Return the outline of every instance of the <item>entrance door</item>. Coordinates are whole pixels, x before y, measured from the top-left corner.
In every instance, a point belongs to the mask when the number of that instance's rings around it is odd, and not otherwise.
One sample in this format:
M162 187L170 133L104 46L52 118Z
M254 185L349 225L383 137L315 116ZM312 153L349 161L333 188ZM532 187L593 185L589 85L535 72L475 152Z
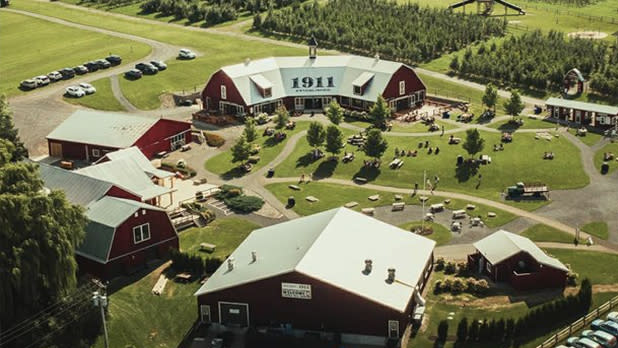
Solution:
M210 323L211 321L210 305L200 305L200 321L203 323Z
M399 321L395 320L389 320L388 323L388 337L392 339L398 339L399 337Z
M249 307L247 303L243 303L219 302L220 322L223 325L231 327L249 327Z
M50 143L50 156L53 157L62 157L62 145L61 143L57 143L54 142Z
M307 110L321 110L322 108L322 98L305 98L304 101L304 109Z
M404 98L403 99L397 100L397 111L406 109L410 108L409 98Z

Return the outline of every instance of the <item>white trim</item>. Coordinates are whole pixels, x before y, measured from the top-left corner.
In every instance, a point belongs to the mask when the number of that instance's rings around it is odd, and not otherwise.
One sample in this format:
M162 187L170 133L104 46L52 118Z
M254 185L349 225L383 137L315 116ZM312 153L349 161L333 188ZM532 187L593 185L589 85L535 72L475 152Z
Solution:
M135 226L132 228L134 244L138 244L147 241L151 239L150 227L150 223L148 222L146 223ZM135 233L138 228L139 230L140 238L139 242L135 237L136 235ZM144 230L144 226L148 227L147 228L148 236L146 239L144 236L145 235ZM135 213L138 214L138 212Z
M405 85L405 80L401 80L400 82L399 80L399 95L404 95L405 93L406 88Z
M227 100L227 95L226 86L222 84L220 87L220 98L224 100Z
M210 309L210 305L206 305L200 304L200 322L205 323L211 323L212 321L211 313ZM205 312L207 312L208 316L208 320L207 322L203 320Z
M219 324L224 325L221 320L221 304L237 305L246 307L247 325L248 328L250 325L249 305L248 303L233 302L219 301L217 302L218 308L218 315L219 313L218 320Z

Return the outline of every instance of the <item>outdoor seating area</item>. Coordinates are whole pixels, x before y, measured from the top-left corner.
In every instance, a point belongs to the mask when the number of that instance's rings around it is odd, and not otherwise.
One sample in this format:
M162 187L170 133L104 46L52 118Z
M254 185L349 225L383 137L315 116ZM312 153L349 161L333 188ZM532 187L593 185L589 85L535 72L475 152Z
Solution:
M370 160L364 160L364 167L366 167L371 168L371 167L375 168L379 168L381 164L381 160L379 159L372 159Z
M493 147L493 151L503 151L504 149L504 144L502 143L498 144L494 144Z
M398 158L395 158L389 165L390 168L393 169L397 169L401 168L404 163L404 161Z
M450 135L448 143L451 144L455 145L460 143L462 141L461 138L457 137L455 137L452 135Z
M359 134L357 135L353 135L348 137L347 142L352 145L359 146L363 146L366 140L366 136L362 135L363 134Z
M513 137L512 133L507 132L503 132L501 137L501 141L503 142L507 142L508 143L512 142L513 138Z
M552 152L544 152L544 154L543 159L548 160L553 160L554 158L554 153Z
M350 152L351 153L346 152L345 154L344 152L343 160L342 158L343 163L347 163L353 161L355 157L354 153Z

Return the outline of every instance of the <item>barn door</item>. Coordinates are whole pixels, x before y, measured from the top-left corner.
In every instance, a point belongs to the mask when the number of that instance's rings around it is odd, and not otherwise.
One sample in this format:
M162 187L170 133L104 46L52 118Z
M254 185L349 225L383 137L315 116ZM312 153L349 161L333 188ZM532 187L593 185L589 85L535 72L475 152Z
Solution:
M53 157L62 157L62 144L60 143L51 142L50 145L50 156Z
M395 320L389 320L388 323L388 337L392 339L398 339L399 337L399 321Z
M220 319L220 323L223 325L233 327L249 327L249 308L248 304L244 303L219 302Z

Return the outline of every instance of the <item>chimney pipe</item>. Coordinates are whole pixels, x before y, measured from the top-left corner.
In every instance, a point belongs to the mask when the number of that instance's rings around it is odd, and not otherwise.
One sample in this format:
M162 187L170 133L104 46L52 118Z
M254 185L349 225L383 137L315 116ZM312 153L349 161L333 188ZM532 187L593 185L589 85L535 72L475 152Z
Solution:
M390 284L391 283L395 281L395 268L389 268L388 271L388 276L387 280Z
M365 268L363 272L366 275L370 274L372 270L372 260L370 259L366 259L365 262Z
M255 263L257 260L257 255L256 251L252 251L251 254L252 259L252 263Z
M234 268L234 259L233 257L229 257L227 261L228 265L228 271L232 271Z

